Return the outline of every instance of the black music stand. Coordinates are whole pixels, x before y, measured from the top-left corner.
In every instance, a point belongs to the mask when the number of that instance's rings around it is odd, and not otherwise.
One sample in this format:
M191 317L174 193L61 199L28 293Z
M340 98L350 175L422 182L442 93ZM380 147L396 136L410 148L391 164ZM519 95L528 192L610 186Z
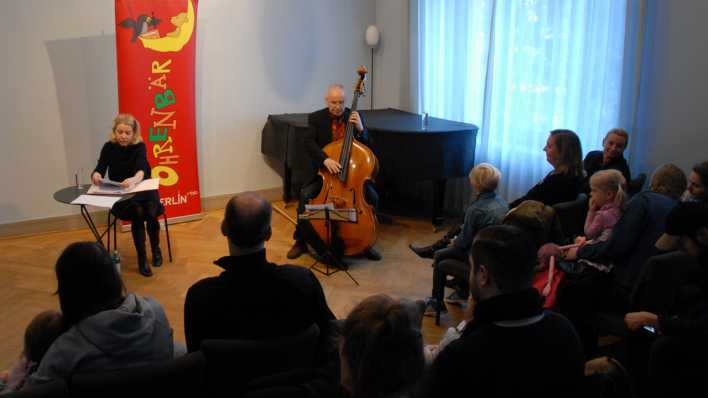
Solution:
M305 231L305 235L312 235L311 241L315 239L320 242L314 242L315 249L318 258L309 268L326 276L329 276L342 270L358 287L358 282L348 271L347 267L332 251L332 221L349 221L349 218L327 204L316 210L298 214L298 221L305 221L312 230L310 234ZM321 219L325 221L327 240L326 242L320 240L308 220ZM324 271L316 266L320 262L326 265ZM334 219L329 215L332 213L335 215ZM300 228L303 230L307 228Z

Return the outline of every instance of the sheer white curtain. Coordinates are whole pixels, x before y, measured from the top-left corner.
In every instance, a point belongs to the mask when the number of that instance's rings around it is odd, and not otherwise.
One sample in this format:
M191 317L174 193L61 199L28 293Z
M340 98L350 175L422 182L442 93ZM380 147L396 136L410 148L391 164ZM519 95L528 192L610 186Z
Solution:
M419 112L427 112L433 116L468 122L480 126L476 160L489 162L501 169L503 178L500 188L502 195L511 200L521 195L550 171L542 149L550 131L559 128L571 129L580 135L584 152L600 148L605 132L615 127L633 128L633 111L638 93L632 92L639 69L626 66L636 61L636 39L642 31L632 27L629 16L642 0L414 0L411 5L413 91Z

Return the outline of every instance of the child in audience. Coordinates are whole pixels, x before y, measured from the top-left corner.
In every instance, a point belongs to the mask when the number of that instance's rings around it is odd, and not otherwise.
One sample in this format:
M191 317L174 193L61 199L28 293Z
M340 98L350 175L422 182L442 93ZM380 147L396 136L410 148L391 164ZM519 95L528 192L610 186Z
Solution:
M423 375L424 365L423 342L421 331L422 314L425 304L421 301L414 302L394 299L386 295L376 295L365 299L351 311L344 323L339 344L340 352L342 395L349 398L378 397L406 397L410 395L415 385Z
M626 183L625 179L619 171L611 169L597 172L590 179L591 195L589 203L589 209L584 228L585 236L576 238L576 243L582 245L595 243L608 240L612 232L614 226L621 216L626 196L624 190Z
M562 258L566 250L606 241L610 238L613 228L621 216L626 198L625 190L626 180L620 171L611 169L596 172L590 179L591 195L589 203L589 211L587 215L584 228L585 236L580 236L575 239L575 244L560 247L554 244L547 244L541 247L538 253L539 262L543 265L547 265L551 256ZM612 266L592 262L585 260L580 260L576 263L562 262L558 264L564 271L574 273L580 272L588 265L608 273Z
M52 310L47 310L37 315L29 324L26 329L24 337L24 348L21 356L11 369L0 375L0 381L5 385L0 387L0 394L10 393L18 390L22 388L28 376L36 371L38 365L44 355L57 337L63 333L64 329L62 316L59 312Z

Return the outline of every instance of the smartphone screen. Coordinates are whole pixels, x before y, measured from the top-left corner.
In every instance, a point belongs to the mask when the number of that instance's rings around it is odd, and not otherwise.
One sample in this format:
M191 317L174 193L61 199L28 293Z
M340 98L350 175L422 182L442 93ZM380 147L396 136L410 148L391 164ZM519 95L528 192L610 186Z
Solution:
M656 333L655 328L651 326L646 325L642 328L649 332L653 334L655 334Z

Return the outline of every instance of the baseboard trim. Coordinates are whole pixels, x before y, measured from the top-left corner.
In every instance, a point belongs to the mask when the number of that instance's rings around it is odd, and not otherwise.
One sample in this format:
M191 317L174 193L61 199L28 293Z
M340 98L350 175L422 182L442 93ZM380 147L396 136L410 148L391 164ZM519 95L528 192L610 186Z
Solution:
M4 224L0 224L0 238L15 237L45 233L57 232L82 229L88 229L80 213L68 215L37 219ZM229 199L235 195L235 193L231 194L218 195L201 198L202 212L205 212L221 208L223 209ZM282 187L278 187L252 191L259 194L271 202L277 201L282 199ZM96 210L90 212L92 218L98 228L104 228L106 224L107 214L105 210ZM201 214L172 218L170 218L170 224L191 221L202 218L202 213Z
M85 228L89 230L81 214L68 215L44 218L4 224L0 224L0 238L9 237L17 237L21 236L82 229ZM98 228L105 228L107 216L106 210L90 211L92 219Z
M209 211L217 209L223 209L227 203L236 193L219 195L202 198L202 207L203 211ZM271 203L277 201L282 200L283 192L282 187L276 187L267 189L252 191L262 196Z

